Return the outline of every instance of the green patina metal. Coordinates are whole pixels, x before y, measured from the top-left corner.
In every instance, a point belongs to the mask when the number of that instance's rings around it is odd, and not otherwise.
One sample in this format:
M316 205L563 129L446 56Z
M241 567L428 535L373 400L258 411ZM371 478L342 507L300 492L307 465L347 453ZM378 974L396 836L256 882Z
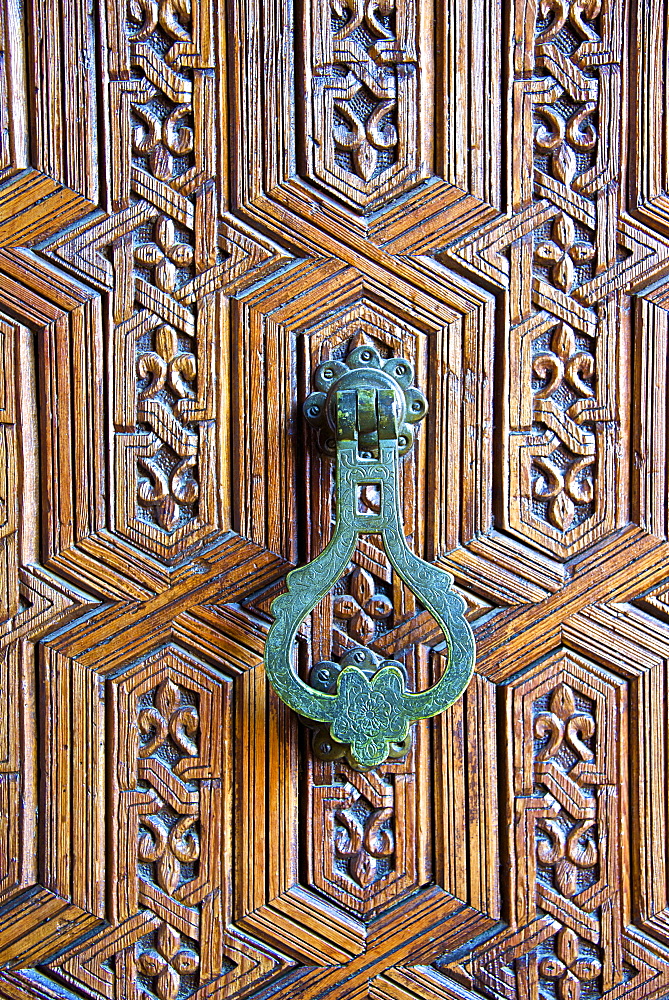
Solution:
M274 619L265 647L265 664L270 681L283 701L306 719L325 725L334 746L347 745L347 757L353 766L365 770L382 763L407 741L412 722L439 714L460 698L472 675L475 655L474 636L464 616L465 601L452 590L452 575L412 554L403 535L398 488L399 457L411 448L414 424L428 411L424 395L414 387L412 366L402 358L382 361L374 348L365 346L352 351L345 362L327 361L314 372L315 391L305 400L304 411L308 421L319 430L319 446L336 459L336 522L332 540L313 561L288 573L287 592L274 599L271 609ZM301 622L345 572L356 545L358 534L379 534L393 568L442 627L448 650L448 661L440 680L424 692L407 692L403 666L395 660L380 660L363 647L349 652L340 666L330 662L318 665L334 691L321 690L304 682L292 667L292 645ZM358 490L373 484L381 493L378 514L358 511Z

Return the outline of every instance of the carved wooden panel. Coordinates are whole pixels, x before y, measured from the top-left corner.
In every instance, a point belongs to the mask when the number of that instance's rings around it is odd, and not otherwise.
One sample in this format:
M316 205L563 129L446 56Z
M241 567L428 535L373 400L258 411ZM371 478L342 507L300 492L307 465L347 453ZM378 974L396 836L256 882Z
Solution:
M668 737L669 592L667 375L669 275L666 57L669 11L666 0L310 0L264 3L259 0L0 0L0 677L7 711L0 715L0 995L11 1000L177 1000L215 998L330 1000L657 1000L669 992ZM301 416L314 367L364 345L410 360L430 408L401 471L402 524L412 549L453 573L477 639L477 671L463 698L439 718L418 724L406 754L368 772L355 771L276 698L262 666L271 605L291 567L315 557L332 534L335 510L332 466ZM343 576L300 628L295 663L305 679L313 664L361 645L401 661L413 688L425 688L444 670L446 656L437 624L395 575L377 535L362 536ZM372 512L380 498L367 487L358 502Z
M426 134L433 109L430 26L435 16L430 4L403 3L359 4L355 8L322 0L305 5L302 28L305 47L303 72L304 86L304 153L306 160L305 177L320 183L354 206L368 209L381 205L430 175L432 136Z

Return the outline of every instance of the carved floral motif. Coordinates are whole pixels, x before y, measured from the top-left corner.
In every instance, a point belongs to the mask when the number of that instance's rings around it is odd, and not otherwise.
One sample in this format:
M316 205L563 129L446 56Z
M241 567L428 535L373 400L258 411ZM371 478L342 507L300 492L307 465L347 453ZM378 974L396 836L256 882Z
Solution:
M544 43L556 40L566 25L570 24L582 38L597 41L598 37L592 27L592 23L599 15L601 11L601 0L540 0L539 7L539 12L542 18L549 18L549 24L538 34L537 43Z
M170 737L182 755L197 756L198 748L193 738L198 731L199 721L197 709L192 704L183 704L180 690L169 678L165 678L158 687L153 705L141 709L138 716L138 727L149 739L140 749L139 756L145 758L155 753L165 742Z
M540 264L548 265L552 283L563 292L568 293L575 287L577 277L575 266L589 263L595 257L595 248L589 240L578 239L573 219L565 213L560 213L555 218L551 227L551 239L546 241L539 241L535 249L535 260Z
M599 852L594 838L595 822L593 818L578 822L567 829L560 823L551 819L543 819L538 823L539 830L547 834L547 840L538 840L537 856L542 865L553 866L555 884L560 893L569 899L579 891L579 870L595 868L599 860Z
M396 160L397 132L396 74L390 69L392 58L388 58L397 44L391 29L391 16L394 12L395 0L380 0L370 3L359 0L331 0L334 41L340 55L346 58L347 75L335 90L333 135L336 149L345 155L337 158L338 166L355 173L368 182L376 173L388 168Z
M148 417L150 422L163 423L169 427L174 419L172 413L178 415L182 412L182 401L192 400L194 393L193 385L197 371L197 360L192 352L181 348L176 330L168 324L162 324L154 333L154 349L140 355L137 364L140 387L138 406L140 417ZM170 437L173 449L166 445L157 456L138 458L139 471L143 474L138 487L138 501L145 508L154 508L158 525L168 530L173 529L192 508L198 497L199 487L194 475L196 460L196 437L177 432ZM157 272L163 264L173 266L172 260L159 260L151 254ZM165 453L174 454L175 459L166 466L160 457ZM156 280L174 280L169 270Z
M189 123L192 118L192 107L188 104L172 104L165 107L155 100L152 105L132 104L133 115L137 122L133 130L133 151L137 157L146 157L148 167L153 176L162 181L168 182L181 172L180 167L190 165L189 160L194 148L193 129Z
M512 354L522 363L512 367L512 405L511 474L515 482L509 505L512 526L561 557L593 542L593 533L605 531L615 516L616 483L609 481L615 463L608 456L619 453L619 419L615 401L618 383L616 348L607 346L620 336L613 305L599 303L603 275L614 271L626 252L618 241L616 215L619 168L616 133L620 123L620 75L615 13L594 0L541 0L533 14L534 38L528 35L514 86L518 95L513 141L517 163L513 171L516 219L527 219L510 253L510 285L513 316L509 335Z
M138 950L137 963L138 971L153 981L153 988L159 1000L176 1000L182 990L183 977L194 974L199 966L199 957L195 951L182 943L181 935L168 924L162 922L155 934L155 947L140 946Z
M192 277L192 268L194 260L194 250L192 245L184 239L178 237L177 228L173 220L161 214L154 222L151 241L139 242L134 251L135 262L144 269L150 271L152 280L158 288L172 296L183 283Z
M584 216L584 209L568 211L566 206L580 198L594 199L596 193L592 173L599 137L595 126L598 94L596 79L583 76L582 97L576 101L563 75L557 74L561 86L551 93L552 103L535 105L535 165L553 177L558 187L575 193L560 201L562 210L550 220L548 239L542 231L535 234L534 261L538 274L565 295L578 295L578 288L593 278L599 238L593 226L595 214ZM565 533L592 515L597 471L595 437L582 429L583 411L568 394L560 393L562 384L575 392L577 398L594 398L597 383L593 353L576 349L573 329L565 322L558 323L552 341L553 358L543 353L533 360L533 370L551 375L548 385L535 392L535 420L541 424L546 410L540 401L550 399L563 415L547 423L548 434L557 435L555 451L534 456L531 475L534 499L541 502L533 508L536 516L541 510L552 528ZM552 46L565 45L573 32L577 39L599 41L594 24L600 13L600 3L587 1L544 0L538 11L542 21L535 40L539 66L556 71Z
M336 596L333 603L333 613L335 617L347 623L347 632L356 642L367 644L376 637L376 622L386 619L393 613L392 603L386 595L376 591L374 577L362 567L356 566L347 579L348 593Z
M574 693L568 684L562 683L552 692L549 702L549 711L537 713L534 722L535 735L540 739L548 737L548 742L536 752L536 761L543 761L557 757L565 746L573 753L576 758L585 761L593 761L593 751L582 741L593 736L596 729L593 717L577 710Z
M584 424L588 406L594 398L593 384L595 361L591 352L578 346L573 328L565 322L559 322L553 331L549 351L538 346L533 357L533 374L538 380L534 390L534 409L536 418L542 420L556 440L568 441L568 447L563 443L551 454L536 456L533 461L532 498L546 505L548 522L564 532L589 514L594 496L594 479L596 463L595 436Z
M580 1000L582 983L589 983L600 975L603 967L599 959L579 957L580 945L578 936L568 928L563 928L557 935L555 941L555 957L544 957L539 964L539 975L555 982L560 1000Z
M567 186L578 190L579 185L578 164L576 153L586 153L596 148L597 134L591 117L596 107L594 102L589 101L579 107L568 117L562 117L547 105L538 106L536 110L537 127L535 133L535 146L538 154L550 153L549 165L552 175ZM569 219L569 215L562 218Z
M536 857L541 870L549 875L552 888L567 900L578 901L581 893L588 890L599 876L601 856L597 820L597 802L594 789L575 777L577 767L595 761L596 725L590 707L580 707L572 685L562 681L552 689L547 700L547 709L534 712L536 794L545 794L545 782L556 772L564 775L565 792L560 797L558 816L552 811L536 820ZM555 935L552 954L543 950L538 969L540 976L554 983L560 1000L579 1000L582 983L593 984L602 972L602 963L593 955L583 956L584 943L577 932L578 927L566 925ZM580 804L576 809L573 798L566 791L572 785L574 789L573 795ZM592 938L586 945L591 954L596 947Z
M408 141L418 130L418 70L415 41L417 29L416 9L411 0L311 0L308 8L313 37L310 65L306 67L311 83L308 89L313 95L313 107L304 107L313 139L310 151L313 174L345 197L363 206L386 186L395 185L418 166L417 143Z
M191 0L128 0L128 16L132 31L130 35L131 40L136 42L149 40L160 28L172 40L190 42L190 24L192 13ZM170 53L166 53L166 59L170 62Z
M392 825L394 821L394 808L388 807L376 809L359 793L352 802L348 802L346 807L335 811L335 857L345 861L351 878L362 888L372 885L387 874L390 862L394 855L395 846Z
M114 253L116 294L121 297L127 334L135 339L136 388L134 421L143 434L143 448L131 447L125 460L135 467L125 473L136 486L128 488L128 502L137 506L126 514L143 525L132 528L145 538L147 523L153 530L149 535L162 552L162 538L198 519L200 503L202 388L199 384L202 344L197 338L198 314L191 307L196 279L203 269L216 263L216 247L195 246L195 216L206 193L205 178L197 174L198 143L201 133L194 120L195 95L202 87L201 72L181 63L182 50L192 45L193 18L190 0L128 0L126 26L129 61L133 68L133 80L115 85L130 92L127 108L130 141L132 185L144 200L136 201L133 228L122 236ZM189 185L189 179L198 177L197 185ZM115 309L120 321L122 314L119 305ZM128 412L125 424L133 419Z
M198 834L194 828L195 817L187 815L178 819L171 826L161 815L143 817L138 848L139 861L155 863L156 880L161 889L172 895L182 882L182 865L191 864L199 858L200 847Z
M150 763L150 768L140 766L140 775L153 787L148 811L140 813L137 852L140 882L147 881L169 899L180 899L179 891L196 877L200 857L199 816L199 795L188 792L179 776L180 762L198 757L199 715L197 706L187 699L184 691L168 677L164 677L148 701L138 707L137 724L140 735L139 761ZM196 942L184 944L180 933L164 920L151 937L152 944L145 937L137 945L137 971L152 980L152 988L159 1000L176 1000L193 992L197 984L183 979L196 973L200 963ZM162 904L157 915L166 912ZM181 793L170 793L170 786Z
M395 9L395 0L331 0L333 24L333 38L341 53L348 55L347 65L348 73L338 90L334 103L334 139L336 149L350 154L350 158L339 156L338 163L368 181L379 171L386 169L396 160L397 132L396 74L389 67L398 42L392 31L391 18Z

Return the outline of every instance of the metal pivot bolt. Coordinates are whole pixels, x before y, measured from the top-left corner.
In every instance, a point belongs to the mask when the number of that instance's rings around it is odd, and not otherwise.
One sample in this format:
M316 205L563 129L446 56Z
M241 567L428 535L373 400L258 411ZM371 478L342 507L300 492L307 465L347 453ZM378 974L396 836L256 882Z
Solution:
M399 459L413 445L413 425L424 417L428 407L424 395L412 385L413 367L404 359L392 358L383 362L374 347L362 346L351 352L345 362L329 361L317 366L313 379L315 389L304 403L305 418L319 431L319 446L336 460L336 522L331 542L313 561L288 573L287 591L272 602L274 620L266 642L265 661L268 677L282 700L306 719L323 724L323 756L346 756L353 766L364 771L400 754L410 737L410 723L442 713L461 696L471 678L475 653L473 634L464 616L465 601L452 590L452 575L412 554L402 531L398 486ZM448 661L440 680L424 692L407 692L404 666L395 660L383 660L364 647L348 651L341 664L327 661L313 667L309 685L299 678L292 665L292 647L300 623L343 574L353 554L358 534L379 534L393 568L440 625L448 646ZM360 488L375 486L380 497L378 512L360 511L358 501Z

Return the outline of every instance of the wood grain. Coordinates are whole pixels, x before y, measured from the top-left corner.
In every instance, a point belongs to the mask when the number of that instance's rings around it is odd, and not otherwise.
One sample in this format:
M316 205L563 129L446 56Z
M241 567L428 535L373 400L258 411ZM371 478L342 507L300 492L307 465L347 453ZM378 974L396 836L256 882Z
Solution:
M667 335L669 252L666 50L667 0L299 0L26 0L0 0L0 683L8 711L0 715L0 995L11 1000L271 1000L580 1000L658 1000L669 991L669 732L666 721L669 650ZM320 737L289 712L268 685L262 660L271 607L289 569L314 557L330 538L336 509L331 461L321 455L300 414L314 368L363 344L410 360L430 411L400 474L403 524L411 548L452 572L477 638L477 673L463 698L438 719L418 725L408 755L365 774L315 754ZM412 686L427 687L448 663L436 624L394 574L378 536L362 537L345 574L298 631L297 670L361 645L403 661ZM371 511L379 500L370 486L359 501Z

